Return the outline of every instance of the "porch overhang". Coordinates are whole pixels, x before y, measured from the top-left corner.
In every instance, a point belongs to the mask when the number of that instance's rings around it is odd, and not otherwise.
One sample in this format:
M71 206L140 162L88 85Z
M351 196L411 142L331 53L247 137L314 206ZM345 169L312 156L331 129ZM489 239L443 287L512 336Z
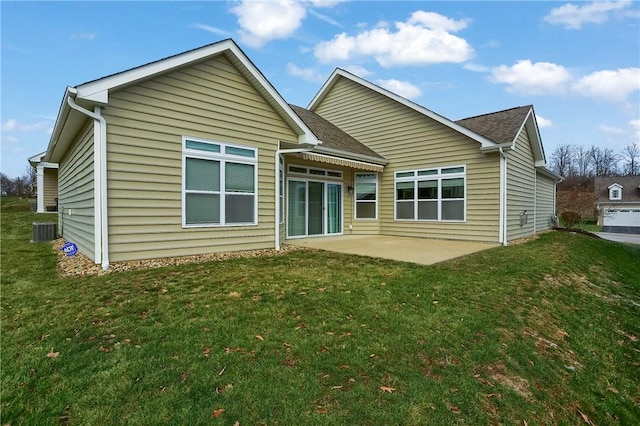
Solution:
M313 161L334 165L353 168L356 169L377 172L383 172L384 166L379 164L342 158L311 152L302 152L301 155L303 159Z

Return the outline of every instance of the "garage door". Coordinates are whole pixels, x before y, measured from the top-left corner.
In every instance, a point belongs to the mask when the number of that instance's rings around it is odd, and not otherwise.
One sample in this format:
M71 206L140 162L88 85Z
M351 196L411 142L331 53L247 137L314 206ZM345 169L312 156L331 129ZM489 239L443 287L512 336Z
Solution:
M604 213L604 226L615 226L636 227L640 227L640 209L606 209Z

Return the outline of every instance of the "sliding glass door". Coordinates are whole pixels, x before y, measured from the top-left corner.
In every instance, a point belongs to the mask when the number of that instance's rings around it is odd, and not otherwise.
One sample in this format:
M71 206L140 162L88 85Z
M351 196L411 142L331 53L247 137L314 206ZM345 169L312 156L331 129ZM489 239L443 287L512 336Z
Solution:
M334 183L302 180L288 180L288 202L287 229L289 237L297 237L336 234L342 233L342 185Z

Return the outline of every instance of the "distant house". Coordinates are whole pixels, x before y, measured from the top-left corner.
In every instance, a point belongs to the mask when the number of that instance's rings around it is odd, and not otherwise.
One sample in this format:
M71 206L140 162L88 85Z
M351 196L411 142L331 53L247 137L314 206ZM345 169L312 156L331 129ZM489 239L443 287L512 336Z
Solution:
M603 226L603 232L629 233L640 234L640 176L636 175L635 176L595 177L594 187L596 192L596 201L598 213L598 224Z
M58 186L58 164L44 161L43 160L47 152L43 152L29 158L29 162L36 170L37 204L37 212L41 213L46 212L57 212Z
M288 104L233 40L225 40L67 89L44 160L59 164L59 228L65 238L77 244L81 251L105 268L113 261L280 247L282 241L303 237L329 237L346 234L372 234L468 240L504 243L550 228L555 208L555 184L560 177L548 170L533 108L525 106L457 121L453 121L345 71L337 68L306 109Z

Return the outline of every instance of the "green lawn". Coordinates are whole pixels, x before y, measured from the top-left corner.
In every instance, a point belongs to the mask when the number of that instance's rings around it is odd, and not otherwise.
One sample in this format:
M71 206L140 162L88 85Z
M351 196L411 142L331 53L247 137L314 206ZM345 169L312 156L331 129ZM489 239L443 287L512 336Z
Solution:
M364 425L423 424L567 424L640 424L640 267L640 247L555 231L523 244L493 249L439 265L424 266L324 252L299 251L276 257L242 259L71 279L56 278L56 256L49 243L29 243L32 221L52 219L13 207L2 212L1 350L1 424L22 425L170 424L273 425L334 424Z

